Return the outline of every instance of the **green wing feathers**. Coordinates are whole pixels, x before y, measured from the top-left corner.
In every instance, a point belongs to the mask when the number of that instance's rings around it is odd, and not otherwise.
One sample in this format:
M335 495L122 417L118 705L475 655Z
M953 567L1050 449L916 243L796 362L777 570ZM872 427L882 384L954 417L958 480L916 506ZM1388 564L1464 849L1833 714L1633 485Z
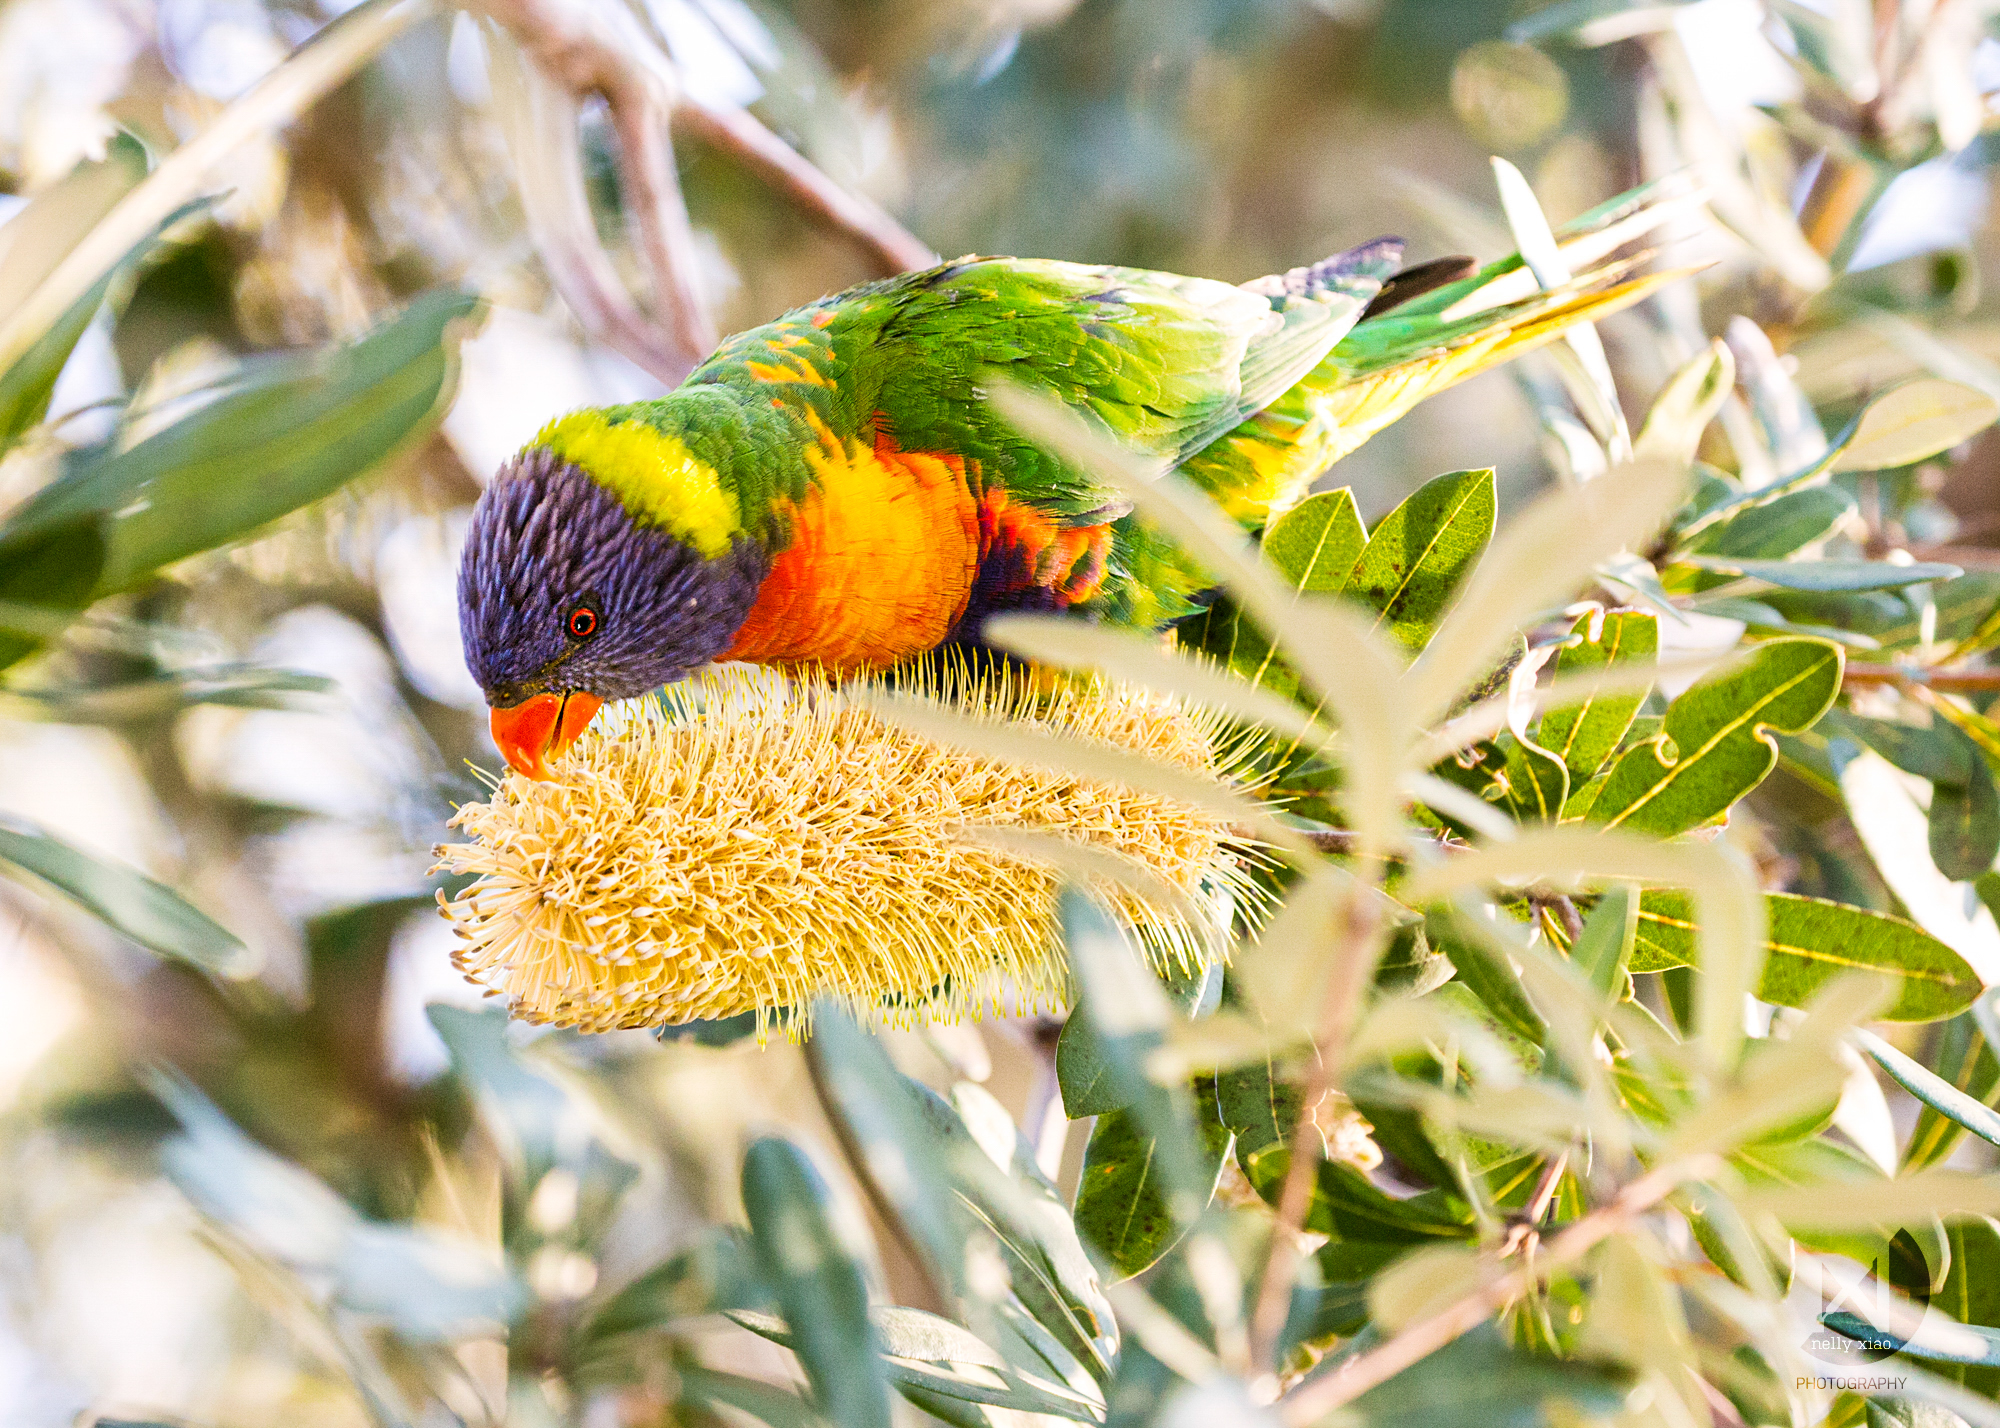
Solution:
M1560 287L1542 291L1517 254L1360 322L1296 384L1183 464L1183 472L1242 523L1254 529L1299 498L1315 476L1426 397L1554 339L1569 327L1617 312L1685 273L1639 273L1646 256L1619 259L1614 255L1700 199L1680 186L1664 182L1628 194L1584 215L1562 231L1562 251L1575 277Z
M968 258L847 291L728 340L673 395L605 415L646 423L723 478L748 530L766 535L816 482L812 457L828 449L920 456L954 462L979 509L1032 508L1049 549L1109 540L1104 579L1085 600L1106 619L1147 627L1185 612L1207 576L1133 518L1121 496L1020 437L983 399L996 377L1043 391L1093 415L1118 438L1165 469L1176 466L1251 530L1300 498L1316 475L1424 397L1631 303L1679 274L1648 274L1618 254L1699 196L1656 185L1611 203L1563 229L1562 250L1574 280L1544 291L1516 255L1454 281L1449 263L1399 273L1401 242L1385 238L1290 272L1239 285L1137 269L1006 258ZM1024 550L1014 557L1038 573L1042 557Z

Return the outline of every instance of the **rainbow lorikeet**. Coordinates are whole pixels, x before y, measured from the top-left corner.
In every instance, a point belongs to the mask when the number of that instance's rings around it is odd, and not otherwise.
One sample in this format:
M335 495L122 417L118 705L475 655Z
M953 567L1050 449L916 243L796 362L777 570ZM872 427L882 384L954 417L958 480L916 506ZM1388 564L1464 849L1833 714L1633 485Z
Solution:
M883 668L949 643L976 644L983 619L1002 610L1068 611L1147 628L1186 612L1208 580L1108 490L1020 437L981 399L981 383L997 373L1086 410L1137 451L1169 461L1250 529L1299 498L1316 474L1428 394L1639 298L1671 274L1630 277L1637 262L1610 256L1677 206L1640 193L1609 204L1564 231L1574 282L1542 291L1515 256L1475 272L1468 258L1400 270L1401 241L1381 239L1292 272L1238 286L1157 272L1039 260L973 257L846 290L728 339L676 390L656 400L575 412L552 421L485 489L472 517L458 584L466 661L489 698L493 737L513 768L537 778L606 701L640 695L717 660L818 664L839 672Z

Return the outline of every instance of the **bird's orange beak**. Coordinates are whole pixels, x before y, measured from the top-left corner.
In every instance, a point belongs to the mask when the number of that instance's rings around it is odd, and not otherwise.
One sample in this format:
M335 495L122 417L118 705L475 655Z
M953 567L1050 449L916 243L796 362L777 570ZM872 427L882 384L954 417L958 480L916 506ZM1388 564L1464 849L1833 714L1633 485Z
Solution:
M546 758L563 750L585 729L604 701L583 691L565 694L541 693L513 706L491 708L490 725L493 740L511 767L530 779L545 780L551 777Z

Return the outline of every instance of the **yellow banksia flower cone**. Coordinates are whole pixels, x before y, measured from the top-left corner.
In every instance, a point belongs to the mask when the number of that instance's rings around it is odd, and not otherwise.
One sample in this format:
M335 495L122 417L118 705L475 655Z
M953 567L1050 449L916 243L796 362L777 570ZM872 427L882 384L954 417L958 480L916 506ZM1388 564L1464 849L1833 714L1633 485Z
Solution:
M591 1030L670 1025L756 1011L760 1033L773 1017L796 1030L820 995L898 1022L954 1019L1000 1005L1059 1007L1069 992L1054 904L1064 873L1002 839L978 842L980 825L1027 829L1126 860L1155 897L1102 883L1097 887L1156 960L1194 968L1217 954L1231 906L1252 907L1256 850L1217 812L1074 775L1021 767L924 739L872 714L863 700L825 680L712 676L688 692L607 709L542 783L509 774L486 802L463 806L452 822L472 840L438 848L443 867L478 877L441 908L463 939L453 958L468 979L505 998L516 1017ZM1231 756L1214 722L1158 695L1082 684L1039 691L996 673L955 705L979 720L1011 720L1148 756L1226 783Z

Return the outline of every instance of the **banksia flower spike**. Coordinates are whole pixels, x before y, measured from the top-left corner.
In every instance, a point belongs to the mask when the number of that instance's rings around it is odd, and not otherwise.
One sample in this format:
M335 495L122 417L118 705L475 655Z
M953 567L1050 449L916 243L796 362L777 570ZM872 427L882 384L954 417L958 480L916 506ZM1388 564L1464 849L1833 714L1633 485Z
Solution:
M1256 852L1215 812L1079 777L1014 766L920 738L871 713L862 700L824 680L717 676L601 716L544 783L511 775L452 820L473 840L439 848L443 867L478 878L441 908L463 938L454 962L524 1019L595 1030L675 1024L750 1011L794 1025L818 995L902 1022L974 1015L1005 998L1036 1007L1063 1004L1069 984L1053 907L1061 874L998 838L977 839L981 826L1024 828L1126 860L1172 900L1101 889L1156 960L1198 966L1225 940L1197 923L1244 901ZM999 673L972 685L958 706L980 720L1014 720L1146 755L1224 781L1232 761L1214 723L1161 696L1079 684L1041 692Z

